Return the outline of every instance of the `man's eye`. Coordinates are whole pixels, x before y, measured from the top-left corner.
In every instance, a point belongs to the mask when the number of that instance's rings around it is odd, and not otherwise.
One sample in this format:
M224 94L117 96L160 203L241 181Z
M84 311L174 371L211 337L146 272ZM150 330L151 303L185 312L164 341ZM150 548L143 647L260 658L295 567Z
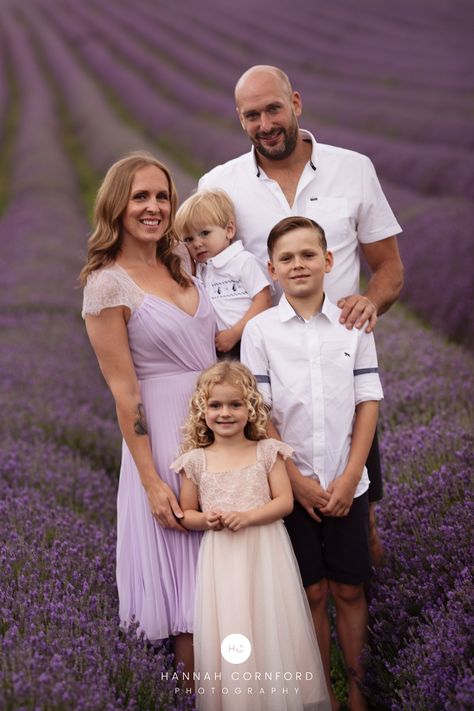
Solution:
M255 111L255 113L246 114L245 116L246 120L251 120L249 121L255 120L258 116L258 115Z

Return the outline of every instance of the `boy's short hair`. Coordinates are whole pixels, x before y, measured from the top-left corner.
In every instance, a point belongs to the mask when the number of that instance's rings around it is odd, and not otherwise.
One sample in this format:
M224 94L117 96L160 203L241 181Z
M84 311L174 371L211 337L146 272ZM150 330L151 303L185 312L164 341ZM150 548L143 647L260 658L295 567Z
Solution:
M174 225L175 232L181 238L188 232L207 226L213 225L223 228L227 227L229 222L233 221L235 226L235 211L234 206L230 198L226 192L220 189L215 189L211 190L205 190L195 193L185 200L179 208L176 214Z
M299 216L290 216L279 221L271 230L267 242L267 247L270 260L272 259L274 249L276 243L280 237L294 230L304 228L314 230L318 236L319 243L324 252L327 253L327 242L324 230L319 224L310 218Z

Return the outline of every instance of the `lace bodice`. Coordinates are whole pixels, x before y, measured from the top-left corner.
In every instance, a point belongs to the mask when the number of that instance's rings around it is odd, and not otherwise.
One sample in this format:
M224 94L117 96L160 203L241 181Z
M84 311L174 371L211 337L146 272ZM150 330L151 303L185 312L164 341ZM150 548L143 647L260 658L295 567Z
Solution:
M118 306L125 306L129 308L132 314L140 307L144 300L146 294L133 280L124 269L117 264L112 265L93 271L88 277L84 288L82 316L84 319L86 315L98 315L103 309ZM182 267L187 274L192 274L190 255L184 244L180 242L173 251L181 258Z
M200 506L202 511L213 510L217 509L223 511L236 510L245 511L262 505L271 501L271 494L268 480L268 476L279 453L284 459L292 455L293 451L289 445L273 439L267 439L257 442L256 462L246 467L220 472L211 472L206 469L206 452L204 448L194 449L180 456L170 467L178 472L182 472L197 485Z
M139 288L123 268L115 264L111 266L96 270L89 275L84 290L82 315L83 319L86 315L98 315L103 309L118 306L127 306L132 313L141 306L145 296L145 292Z

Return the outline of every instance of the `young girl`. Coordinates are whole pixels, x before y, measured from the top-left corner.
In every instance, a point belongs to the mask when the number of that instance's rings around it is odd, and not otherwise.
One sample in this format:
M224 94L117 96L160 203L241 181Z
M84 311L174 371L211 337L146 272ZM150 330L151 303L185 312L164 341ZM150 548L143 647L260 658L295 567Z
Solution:
M266 411L253 376L247 368L238 362L224 361L202 372L198 381L185 427L184 452L171 466L183 474L181 490L182 523L187 529L205 531L198 559L195 617L195 656L197 707L206 711L257 710L325 710L330 708L320 657L309 610L291 545L282 520L293 508L293 498L283 459L293 453L288 445L266 437Z

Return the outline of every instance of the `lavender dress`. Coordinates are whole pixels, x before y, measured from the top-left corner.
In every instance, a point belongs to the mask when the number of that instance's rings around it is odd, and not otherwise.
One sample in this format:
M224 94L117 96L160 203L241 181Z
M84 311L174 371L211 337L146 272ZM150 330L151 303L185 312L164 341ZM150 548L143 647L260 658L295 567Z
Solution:
M202 286L196 281L200 299L196 313L191 316L167 301L142 291L122 267L115 265L94 272L89 276L84 292L83 315L100 313L102 309L119 305L128 305L132 314L128 324L129 344L141 391L156 470L178 496L179 492L179 476L169 468L179 449L182 425L188 410L189 399L201 370L213 364L216 358L214 345L215 323L212 307ZM185 534L161 527L152 516L147 497L127 445L123 442L118 501L117 577L121 624L125 627L134 619L138 621L147 638L154 641L183 632L193 632L195 571L201 534L196 532Z

